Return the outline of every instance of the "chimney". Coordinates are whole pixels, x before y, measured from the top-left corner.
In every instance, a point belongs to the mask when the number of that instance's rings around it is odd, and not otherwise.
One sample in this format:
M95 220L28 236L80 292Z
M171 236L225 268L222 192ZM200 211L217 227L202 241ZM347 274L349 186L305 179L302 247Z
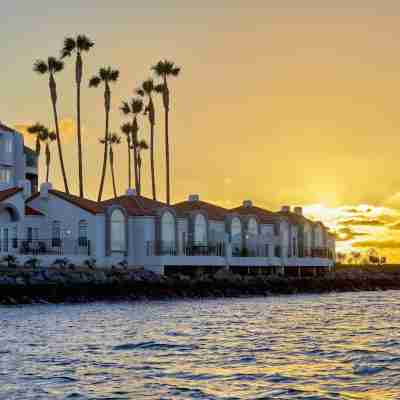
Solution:
M135 196L137 195L136 190L137 189L128 188L126 192L126 195L130 197Z
M303 214L303 211L302 207L298 206L294 208L294 213L300 216L304 215Z
M46 198L47 200L49 193L49 191L52 190L52 184L50 183L42 183L40 186L40 197L42 198Z
M290 206L286 205L284 205L283 207L282 205L281 212L288 213L292 210L291 209Z
M23 189L23 195L24 199L26 199L30 197L32 193L31 186L31 182L28 180L20 180L18 183L18 187Z
M254 205L253 204L251 200L244 200L243 203L243 207L246 208L250 208Z
M195 202L199 201L199 195L197 194L190 194L188 198L188 201L191 202Z

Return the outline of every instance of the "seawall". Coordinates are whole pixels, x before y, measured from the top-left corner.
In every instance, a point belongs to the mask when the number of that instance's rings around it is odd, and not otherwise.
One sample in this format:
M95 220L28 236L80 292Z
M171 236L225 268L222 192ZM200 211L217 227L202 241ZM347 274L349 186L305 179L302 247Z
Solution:
M204 298L250 296L265 296L283 294L318 293L354 291L391 290L400 289L400 268L387 269L377 267L368 269L350 268L336 270L323 276L302 278L258 275L250 276L241 276L222 271L212 276L202 276L192 279L182 275L171 277L164 277L139 269L124 269L92 270L88 268L77 268L71 269L55 268L40 270L21 268L1 268L0 273L0 305L55 303L72 303L96 301L113 301L158 300L188 298Z

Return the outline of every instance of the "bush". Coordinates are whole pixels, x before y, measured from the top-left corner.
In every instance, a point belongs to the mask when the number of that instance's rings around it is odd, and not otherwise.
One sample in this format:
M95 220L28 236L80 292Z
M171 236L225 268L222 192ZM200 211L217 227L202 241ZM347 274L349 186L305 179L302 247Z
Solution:
M7 265L7 267L17 267L18 263L17 258L15 256L11 255L7 255L3 257L1 261L6 263Z
M40 260L37 258L29 258L24 264L25 267L38 268L40 265Z

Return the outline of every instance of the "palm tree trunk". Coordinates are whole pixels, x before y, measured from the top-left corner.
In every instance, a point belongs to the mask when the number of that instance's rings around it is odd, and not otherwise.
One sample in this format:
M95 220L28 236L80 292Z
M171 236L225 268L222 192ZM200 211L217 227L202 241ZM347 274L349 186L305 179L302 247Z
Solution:
M50 152L49 145L47 142L46 147L46 183L50 182L49 181L49 177L50 163Z
M101 201L103 192L104 184L105 179L107 162L108 152L108 139L109 119L109 113L106 109L105 135L104 140L105 141L104 146L103 163L102 168L102 172L100 186L98 196L98 201Z
M131 166L132 168L131 161L131 154L130 143L128 140L128 188L132 188L132 175Z
M167 108L165 111L165 144L166 166L166 199L167 205L170 205L170 161L169 140L169 111Z
M150 154L151 168L151 172L152 190L153 200L156 200L156 191L155 174L154 155L154 125L155 124L151 123L151 127L150 144Z
M136 144L137 140L137 131L136 133L136 137L132 137L132 142L134 161L134 166L135 184L135 188L138 194L139 194L139 187L138 166L137 148ZM136 118L135 116L133 123L133 126L135 126Z
M140 154L141 153L137 154L138 162L137 168L138 172L138 194L140 197L141 193L141 158Z
M81 87L79 83L77 86L77 129L78 151L78 162L79 184L79 194L82 199L84 197L83 180L83 170L82 149L81 126Z
M114 160L112 147L110 144L110 166L112 178L113 190L114 194L114 198L118 197L117 196L116 186L115 177L114 164Z
M58 118L57 107L55 101L52 101L53 111L55 123L56 132L57 140L57 144L60 162L61 169L64 185L65 190L67 194L69 194L69 190L68 186L63 157L61 141L60 139L59 124Z

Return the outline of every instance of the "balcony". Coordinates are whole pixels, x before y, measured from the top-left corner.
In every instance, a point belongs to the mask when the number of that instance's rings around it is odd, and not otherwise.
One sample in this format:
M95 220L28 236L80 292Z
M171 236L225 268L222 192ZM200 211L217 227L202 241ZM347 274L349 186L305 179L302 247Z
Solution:
M223 242L214 244L201 244L203 243L187 245L189 244L185 244L181 250L177 251L175 242L155 241L157 242L147 242L146 247L146 256L185 256L189 257L206 256L211 256L224 257L226 253L225 249L225 245Z
M0 253L4 254L23 255L30 255L34 256L47 255L59 256L74 255L91 256L91 242L85 238L73 239L62 239L54 238L52 239L6 239L0 240Z

